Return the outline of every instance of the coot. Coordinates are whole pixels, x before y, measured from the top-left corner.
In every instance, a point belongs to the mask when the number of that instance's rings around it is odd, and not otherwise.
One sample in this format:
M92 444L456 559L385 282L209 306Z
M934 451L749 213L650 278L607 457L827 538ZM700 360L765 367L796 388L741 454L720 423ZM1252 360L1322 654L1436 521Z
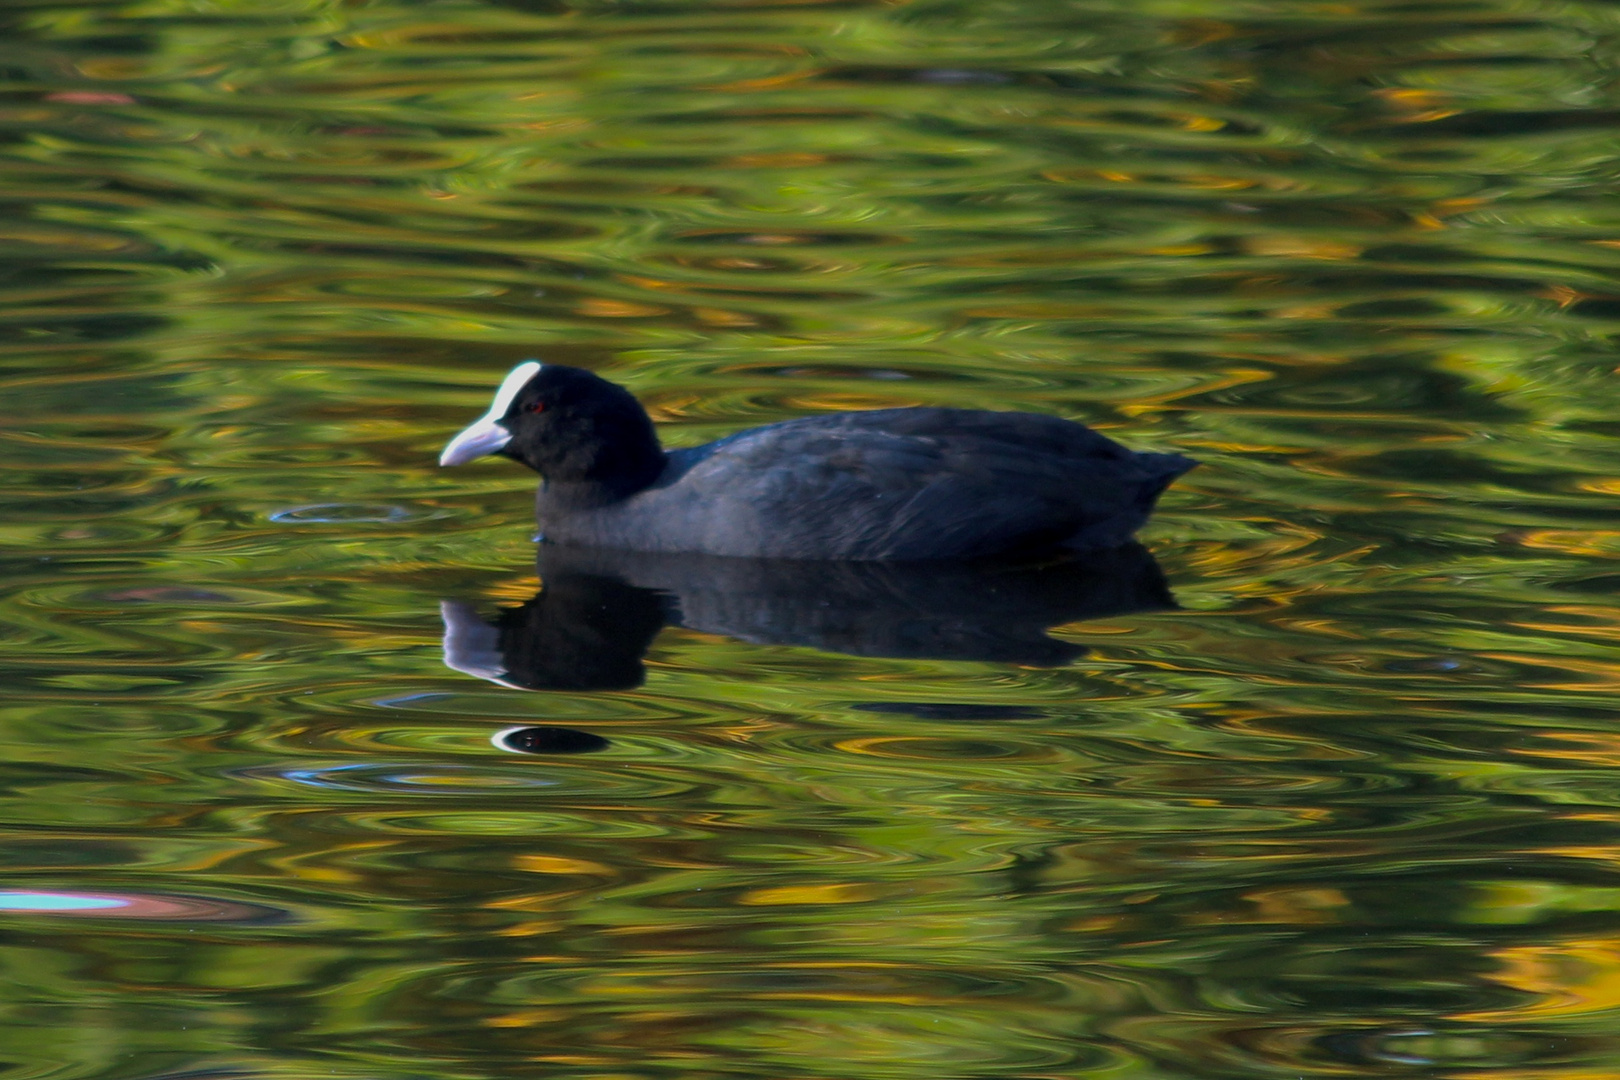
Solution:
M885 409L807 417L747 430L699 447L664 451L644 410L628 391L585 370L529 361L509 372L487 413L449 442L439 464L454 466L491 453L524 462L544 478L536 500L540 528L547 543L631 550L775 558L897 561L985 557L1052 548L1108 548L1124 543L1146 519L1160 493L1195 462L1176 454L1133 452L1077 423L1048 415L925 407Z

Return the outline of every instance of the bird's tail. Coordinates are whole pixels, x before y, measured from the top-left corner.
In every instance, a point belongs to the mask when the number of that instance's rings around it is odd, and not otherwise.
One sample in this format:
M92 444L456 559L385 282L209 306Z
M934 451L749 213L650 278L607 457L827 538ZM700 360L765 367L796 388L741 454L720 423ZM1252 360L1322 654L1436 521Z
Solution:
M1119 512L1102 521L1096 521L1077 531L1062 542L1064 547L1076 550L1111 548L1128 542L1149 517L1158 499L1174 480L1196 466L1197 462L1181 455L1169 453L1143 453L1134 456L1142 471L1134 496Z
M1171 453L1142 453L1137 455L1137 459L1142 465L1146 474L1138 492L1138 503L1144 514L1150 513L1159 497L1179 477L1197 466L1198 462L1182 455Z

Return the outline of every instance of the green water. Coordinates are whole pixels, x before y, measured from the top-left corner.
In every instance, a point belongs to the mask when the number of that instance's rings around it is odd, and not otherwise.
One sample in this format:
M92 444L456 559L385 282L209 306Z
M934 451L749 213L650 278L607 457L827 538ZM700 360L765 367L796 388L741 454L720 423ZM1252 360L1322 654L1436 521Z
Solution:
M1620 1073L1620 447L1620 8L1594 0L1206 4L1183 0L716 0L149 0L0 4L0 643L0 1078L751 1080L1428 1077L1597 1080ZM444 666L439 603L460 600L490 619L536 594L531 474L499 460L439 471L434 456L525 356L590 366L634 388L675 445L818 410L929 403L1060 412L1131 444L1200 458L1143 533L1181 607L1069 622L1054 635L1089 652L1057 666L858 655L686 626L657 632L640 687L518 692ZM490 736L523 724L562 727L607 740L592 753L507 754Z

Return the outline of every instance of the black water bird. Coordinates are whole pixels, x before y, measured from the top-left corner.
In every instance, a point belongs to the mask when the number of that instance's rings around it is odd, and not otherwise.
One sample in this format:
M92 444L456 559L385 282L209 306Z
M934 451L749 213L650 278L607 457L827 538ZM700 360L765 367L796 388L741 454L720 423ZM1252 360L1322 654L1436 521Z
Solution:
M1055 559L906 562L783 560L649 553L543 545L538 554L542 590L522 606L503 609L490 624L466 601L442 602L444 662L456 670L515 688L583 691L632 689L644 679L642 659L660 629L669 624L764 645L790 645L869 657L983 661L1039 666L1059 666L1085 654L1084 646L1048 636L1047 628L1071 622L1176 607L1161 572L1145 547L1133 545Z
M1043 414L915 407L812 416L750 429L702 446L665 452L645 411L628 391L582 369L527 361L503 381L488 412L445 446L439 464L454 466L491 453L523 462L543 476L536 507L544 540L552 544L764 558L896 561L973 558L1050 549L1102 549L1122 545L1143 524L1163 490L1195 462L1176 454L1133 452L1075 422Z

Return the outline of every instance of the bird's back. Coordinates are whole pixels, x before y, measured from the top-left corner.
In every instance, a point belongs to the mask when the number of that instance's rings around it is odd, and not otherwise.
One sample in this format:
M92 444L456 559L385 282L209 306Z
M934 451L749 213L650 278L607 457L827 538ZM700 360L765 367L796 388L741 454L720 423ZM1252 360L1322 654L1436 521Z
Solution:
M896 560L975 557L1048 546L1105 547L1125 542L1146 517L1159 493L1193 463L1177 455L1135 453L1078 424L1048 415L931 408L905 408L804 418L746 431L703 447L671 452L669 467L653 486L609 507L549 515L543 491L540 502L543 531L551 541L637 549L788 558Z

